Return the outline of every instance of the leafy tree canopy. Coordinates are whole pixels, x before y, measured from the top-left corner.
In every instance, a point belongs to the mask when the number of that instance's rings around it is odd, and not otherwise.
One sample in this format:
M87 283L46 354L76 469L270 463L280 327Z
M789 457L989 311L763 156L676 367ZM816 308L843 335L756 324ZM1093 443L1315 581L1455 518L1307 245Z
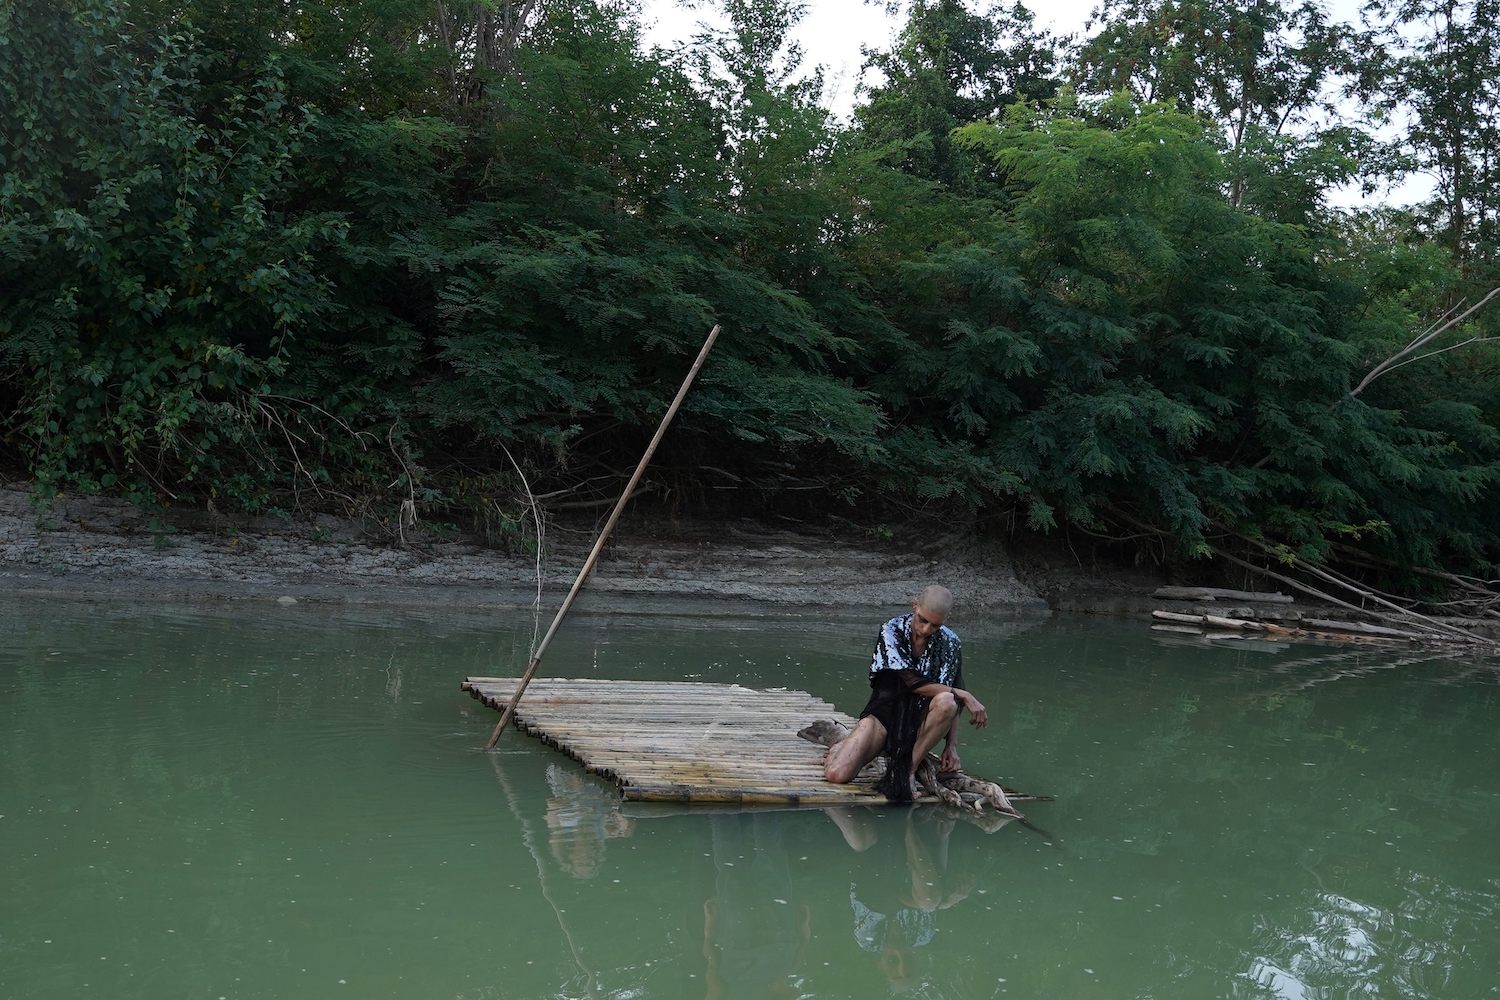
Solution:
M1077 47L1037 29L1026 8L915 0L890 48L869 53L864 98L847 125L818 107L821 78L789 41L803 7L787 0L722 0L726 26L670 51L645 49L635 6L601 0L351 0L294 7L199 0L0 3L0 458L47 494L67 490L242 508L360 509L394 524L398 510L514 528L525 481L551 503L592 502L617 490L711 324L726 331L657 464L656 484L677 499L884 518L896 511L1165 540L1178 558L1237 548L1313 563L1494 572L1500 410L1488 311L1442 326L1482 297L1494 272L1493 11L1484 4L1380 4L1366 27L1335 24L1317 4L1107 1ZM1329 193L1354 180L1419 166L1440 176L1433 201L1407 209L1333 210ZM1381 147L1362 119L1401 120L1412 124L1395 146Z

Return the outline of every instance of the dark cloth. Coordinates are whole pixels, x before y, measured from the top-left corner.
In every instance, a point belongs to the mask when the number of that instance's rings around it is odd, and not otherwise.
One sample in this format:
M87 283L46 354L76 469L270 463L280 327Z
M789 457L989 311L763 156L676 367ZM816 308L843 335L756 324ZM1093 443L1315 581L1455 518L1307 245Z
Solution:
M908 614L890 620L882 628L877 638L870 671L871 696L859 717L873 716L885 727L887 768L877 787L891 802L910 802L912 798L909 780L915 740L925 718L930 699L915 693L914 689L933 682L962 689L962 645L956 633L944 626L930 637L921 657L914 656L911 632L912 616Z
M898 803L911 802L913 797L909 777L912 772L912 757L915 741L925 718L930 699L913 693L896 672L884 671L871 677L872 694L860 717L874 716L884 727L886 734L885 755L887 759L886 771L875 787L890 801Z
M911 695L900 677L892 674L878 674L871 677L871 695L859 717L874 716L882 725L888 734L899 728L909 701L928 702L924 697Z

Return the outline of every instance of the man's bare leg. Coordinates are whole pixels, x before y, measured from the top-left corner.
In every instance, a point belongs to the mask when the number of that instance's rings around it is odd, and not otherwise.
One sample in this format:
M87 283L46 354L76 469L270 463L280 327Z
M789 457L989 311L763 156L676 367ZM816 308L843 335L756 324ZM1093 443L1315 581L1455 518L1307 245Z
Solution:
M887 736L884 726L874 716L866 716L861 719L849 736L834 745L827 754L825 762L825 779L831 783L842 784L850 782L861 769L884 750Z
M947 733L957 710L957 702L952 693L946 691L931 698L923 723L917 734L913 747L911 784L914 798L918 796L918 790L915 775L916 770L925 757Z

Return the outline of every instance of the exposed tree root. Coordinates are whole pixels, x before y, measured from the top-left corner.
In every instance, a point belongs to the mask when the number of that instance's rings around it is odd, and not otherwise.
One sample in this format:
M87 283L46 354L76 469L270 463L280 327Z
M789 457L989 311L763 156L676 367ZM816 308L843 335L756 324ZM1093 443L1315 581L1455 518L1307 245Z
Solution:
M939 772L937 768L938 758L929 754L917 770L918 785L947 806L967 812L981 813L986 803L995 811L1017 819L1025 817L1014 806L1013 801L1050 801L1050 796L1031 795L1006 788L995 782L969 775L962 771ZM799 737L815 744L830 748L848 736L850 729L834 720L822 719L813 722L798 732Z

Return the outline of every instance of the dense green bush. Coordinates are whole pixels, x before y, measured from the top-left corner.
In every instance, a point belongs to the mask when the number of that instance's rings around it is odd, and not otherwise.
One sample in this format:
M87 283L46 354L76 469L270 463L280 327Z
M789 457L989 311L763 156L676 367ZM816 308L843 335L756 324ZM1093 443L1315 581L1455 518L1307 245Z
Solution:
M1500 409L1489 343L1422 359L1351 395L1363 375L1482 280L1488 221L1467 231L1461 254L1426 224L1443 213L1328 210L1327 193L1374 162L1374 140L1357 127L1287 129L1316 118L1312 83L1350 71L1372 95L1389 71L1347 31L1296 17L1259 19L1233 59L1199 61L1154 42L1146 9L1117 5L1075 62L1018 7L980 15L946 0L916 3L851 125L830 121L788 41L797 7L775 0L726 2L730 27L674 52L645 51L629 5L557 0L516 21L513 5L355 2L310 7L75 0L0 5L0 375L5 441L43 493L112 491L141 501L370 510L392 519L399 505L515 534L521 471L537 493L584 501L616 491L714 322L726 330L656 467L678 496L796 504L799 510L1019 515L1036 531L1068 525L1099 535L1160 533L1184 556L1258 541L1313 562L1338 558L1347 544L1390 564L1493 571ZM1163 62L1159 94L1144 94L1133 47ZM1488 315L1441 343L1485 336ZM1236 88L1245 66L1261 66L1255 89ZM1194 17L1240 16L1207 4Z

